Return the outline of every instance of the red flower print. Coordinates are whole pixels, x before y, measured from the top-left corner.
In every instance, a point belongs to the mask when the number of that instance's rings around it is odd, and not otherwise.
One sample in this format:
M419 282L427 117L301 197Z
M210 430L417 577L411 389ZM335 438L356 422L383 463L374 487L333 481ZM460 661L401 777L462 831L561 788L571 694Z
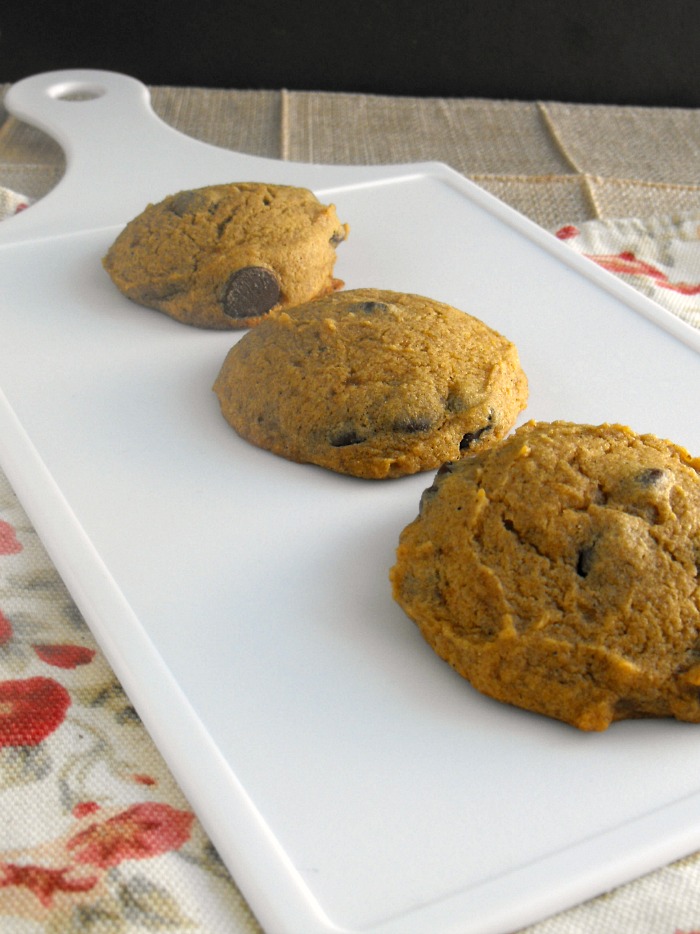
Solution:
M0 682L0 747L13 746L36 746L52 733L63 722L67 710L71 703L70 696L65 688L53 679L38 677L21 680L9 680Z
M567 240L579 235L580 231L576 226L572 225L566 225L557 230L555 235L558 239L563 240Z
M80 802L73 807L72 812L73 816L79 819L89 814L92 814L100 810L100 805L93 801L88 801L86 802Z
M16 536L15 529L7 522L0 520L0 555L6 555L19 553L24 548Z
M156 785L157 783L156 779L149 775L144 773L134 773L132 776L133 781L140 784L149 786Z
M81 665L85 665L92 661L96 653L95 650L72 644L34 644L32 647L39 658L48 664L63 669L73 669Z
M104 868L113 867L128 859L146 859L179 848L189 839L193 817L191 813L176 809L164 803L143 803L134 805L103 822L93 824L70 839L67 844L68 849L74 851L78 862Z
M7 643L11 638L13 634L12 625L5 615L4 615L0 609L0 645Z
M633 252L625 251L616 254L583 254L602 267L614 273L652 278L658 286L687 295L695 295L700 294L700 285L682 282L676 283L671 282L663 271L649 263L639 259Z
M58 892L86 892L95 886L98 880L98 876L93 876L74 879L66 878L70 868L54 869L33 865L20 865L8 863L0 865L0 887L19 886L27 888L37 897L44 907L51 907L54 895Z

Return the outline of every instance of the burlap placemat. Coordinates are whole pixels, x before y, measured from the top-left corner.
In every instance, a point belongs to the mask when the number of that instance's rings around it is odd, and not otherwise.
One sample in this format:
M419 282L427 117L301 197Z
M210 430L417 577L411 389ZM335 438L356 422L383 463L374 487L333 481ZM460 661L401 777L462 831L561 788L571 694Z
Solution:
M643 217L700 209L700 112L693 110L641 108L537 102L407 98L328 93L153 87L153 108L168 123L199 139L249 154L299 161L357 164L394 163L440 160L456 169L549 230L566 221L576 223L596 218ZM0 170L3 185L37 198L52 187L61 175L63 160L59 147L40 132L19 123L0 109Z

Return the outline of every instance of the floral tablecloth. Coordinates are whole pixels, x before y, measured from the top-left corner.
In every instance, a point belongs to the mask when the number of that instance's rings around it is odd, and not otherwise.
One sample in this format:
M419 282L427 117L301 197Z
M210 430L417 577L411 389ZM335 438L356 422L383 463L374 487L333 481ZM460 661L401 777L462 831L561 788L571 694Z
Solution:
M151 932L155 931L248 934L261 930L171 776L77 610L4 476L0 473L0 930L3 934ZM700 212L654 218L567 223L566 217L551 231L570 246L616 274L695 327L700 327ZM646 877L527 929L528 934L586 934L593 931L644 934L700 934L700 854L694 854ZM0 215L30 208L30 199L6 189L0 191Z

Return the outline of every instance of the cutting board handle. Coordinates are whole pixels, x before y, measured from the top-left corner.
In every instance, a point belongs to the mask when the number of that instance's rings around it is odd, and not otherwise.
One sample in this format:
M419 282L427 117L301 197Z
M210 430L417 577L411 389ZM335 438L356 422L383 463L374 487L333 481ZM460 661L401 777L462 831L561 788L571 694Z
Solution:
M149 90L136 79L113 72L88 70L45 72L19 81L7 91L5 102L7 109L16 116L39 127L53 137L67 150L80 150L80 143L91 137L98 124L104 124L110 136L120 110L127 112L130 122L152 115ZM105 141L92 139L92 144Z
M149 89L134 78L114 72L95 70L68 70L42 73L19 81L6 92L5 106L12 115L46 132L63 148L66 158L66 172L54 190L27 210L0 225L0 244L122 224L140 212L148 204L178 190L223 182L258 180L308 186L309 166L237 153L193 139L168 126L152 109ZM313 177L332 184L338 167L314 167Z

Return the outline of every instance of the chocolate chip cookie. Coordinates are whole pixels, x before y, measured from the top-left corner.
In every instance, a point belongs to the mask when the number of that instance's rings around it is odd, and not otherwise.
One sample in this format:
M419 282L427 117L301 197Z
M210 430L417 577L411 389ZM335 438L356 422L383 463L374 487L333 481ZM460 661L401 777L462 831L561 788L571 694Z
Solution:
M700 723L700 461L675 444L619 426L529 422L496 447L443 466L422 498L419 515L402 533L391 577L394 597L419 627L429 644L478 690L501 701L560 719L583 730L604 730L616 719L668 716Z
M527 383L514 345L477 318L445 304L421 296L371 289L348 290L286 311L277 312L242 337L229 352L214 385L224 417L244 439L291 460L316 464L337 472L365 478L389 478L431 469L470 450L493 445L509 431L527 399Z
M339 221L334 205L322 205L312 192L302 188L258 183L222 184L177 193L147 207L124 228L110 248L102 263L119 290L134 302L161 311L186 324L205 328L234 329L252 326L272 310L298 304L328 294L344 285L333 277L337 245L347 237L349 227Z

